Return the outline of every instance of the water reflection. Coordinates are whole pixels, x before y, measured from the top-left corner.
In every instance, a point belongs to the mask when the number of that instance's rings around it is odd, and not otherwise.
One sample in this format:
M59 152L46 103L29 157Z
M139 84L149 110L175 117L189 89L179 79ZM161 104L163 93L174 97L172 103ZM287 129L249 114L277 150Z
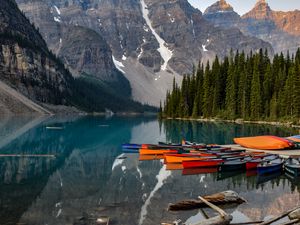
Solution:
M120 147L122 143L128 142L151 143L159 141L179 141L183 135L188 139L210 143L230 143L234 136L265 134L271 133L283 136L296 133L296 131L276 127L226 124L167 121L160 123L154 118L131 118L71 117L67 118L45 118L37 120L14 120L7 122L0 129L0 134L5 133L3 129L11 131L6 134L6 144L1 149L2 154L53 154L56 158L18 157L0 157L0 221L4 224L15 224L19 222L27 224L92 224L92 220L84 218L96 218L102 216L109 216L114 224L127 225L141 224L147 225L180 219L184 221L199 218L198 211L173 213L166 210L169 203L230 189L239 192L249 203L238 206L232 206L225 210L233 213L236 221L249 219L254 220L259 220L269 215L275 215L300 203L298 191L300 182L283 174L272 177L259 178L256 174L237 173L231 174L220 174L213 170L195 170L183 171L178 168L167 168L159 159L143 158L140 162L138 154L123 154ZM58 127L63 129L46 129ZM18 121L18 125L13 123ZM10 137L9 133L14 134Z

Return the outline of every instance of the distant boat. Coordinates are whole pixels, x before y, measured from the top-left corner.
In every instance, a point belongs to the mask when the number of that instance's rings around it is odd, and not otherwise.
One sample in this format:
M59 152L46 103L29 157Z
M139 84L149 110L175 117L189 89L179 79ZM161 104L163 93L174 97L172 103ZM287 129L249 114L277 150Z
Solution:
M46 126L46 129L55 130L63 130L64 128L64 127L50 126Z

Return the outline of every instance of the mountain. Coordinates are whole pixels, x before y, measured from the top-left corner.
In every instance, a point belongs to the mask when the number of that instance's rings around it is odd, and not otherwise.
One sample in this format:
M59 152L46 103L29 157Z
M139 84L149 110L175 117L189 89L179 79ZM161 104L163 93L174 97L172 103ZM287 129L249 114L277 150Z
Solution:
M68 105L68 97L72 95L72 91L69 86L73 79L64 66L48 49L46 44L42 37L30 23L28 19L20 12L16 3L12 0L1 0L0 15L0 77L1 81L0 90L0 95L5 98L0 99L1 112L7 112L20 113L24 111L28 113L38 111L33 102L38 102L56 105ZM44 114L48 111L39 107Z
M40 30L49 47L68 64L60 54L64 54L68 61L74 62L78 56L71 48L69 52L63 52L64 47L70 40L64 42L64 36L73 37L65 33L73 27L82 27L96 32L106 40L112 52L113 62L130 83L133 99L143 103L158 105L160 100L164 98L166 90L171 88L173 78L180 81L183 74L191 73L194 67L200 60L204 62L213 58L216 54L222 57L229 53L231 49L235 50L256 51L260 48L267 48L269 52L273 51L271 45L254 37L248 37L235 28L227 29L219 27L214 27L203 17L201 12L190 5L187 0L180 0L172 1L164 0L160 1L156 0L101 0L76 0L72 1L64 0L16 0L20 8ZM82 73L86 72L85 62L81 61ZM77 39L85 40L86 36L78 33ZM72 71L80 75L79 68L73 66ZM100 77L93 72L89 71L89 75ZM102 80L106 80L106 74Z
M259 38L272 44L272 46L277 53L290 51L290 52L294 53L300 45L300 11L297 10L288 12L273 11L265 0L261 0L257 1L253 9L241 17L233 9L225 0L221 0L211 6L205 11L204 16L208 21L213 23L216 27L231 28L236 28L242 31L246 35Z
M43 114L62 113L76 113L80 112L78 109L90 112L104 112L108 110L115 112L142 112L145 110L156 110L153 108L144 106L131 100L131 91L129 83L120 71L115 67L110 49L105 40L97 33L86 28L77 27L73 28L69 27L53 27L52 31L51 40L55 40L56 31L64 32L64 40L65 44L57 49L57 55L54 55L48 48L46 43L41 35L20 10L14 0L0 0L0 105L0 114L10 114L39 113ZM80 71L83 75L74 78L65 66L69 67L71 71ZM61 45L62 40L58 39ZM115 93L117 89L120 93ZM57 56L62 57L59 60ZM73 57L69 57L72 53ZM105 80L101 79L105 76Z

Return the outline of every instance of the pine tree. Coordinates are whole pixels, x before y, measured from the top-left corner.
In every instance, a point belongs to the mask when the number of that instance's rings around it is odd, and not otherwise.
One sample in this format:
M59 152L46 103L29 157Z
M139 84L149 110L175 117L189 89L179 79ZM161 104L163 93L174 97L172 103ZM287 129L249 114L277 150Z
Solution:
M255 58L253 74L251 85L251 95L250 100L251 114L251 118L256 120L259 119L260 119L261 113L261 87L260 82L259 63L259 57L256 56Z

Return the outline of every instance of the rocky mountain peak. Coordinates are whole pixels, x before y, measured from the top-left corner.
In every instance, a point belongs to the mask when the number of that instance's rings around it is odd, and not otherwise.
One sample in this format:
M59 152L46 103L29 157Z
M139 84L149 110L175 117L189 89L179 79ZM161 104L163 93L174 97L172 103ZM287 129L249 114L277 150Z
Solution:
M232 6L225 1L227 0L222 0L218 1L209 7L205 10L204 14L213 14L217 13L232 12L234 11Z
M244 15L243 18L263 19L270 19L272 16L272 11L266 0L258 0L255 5L253 9Z

